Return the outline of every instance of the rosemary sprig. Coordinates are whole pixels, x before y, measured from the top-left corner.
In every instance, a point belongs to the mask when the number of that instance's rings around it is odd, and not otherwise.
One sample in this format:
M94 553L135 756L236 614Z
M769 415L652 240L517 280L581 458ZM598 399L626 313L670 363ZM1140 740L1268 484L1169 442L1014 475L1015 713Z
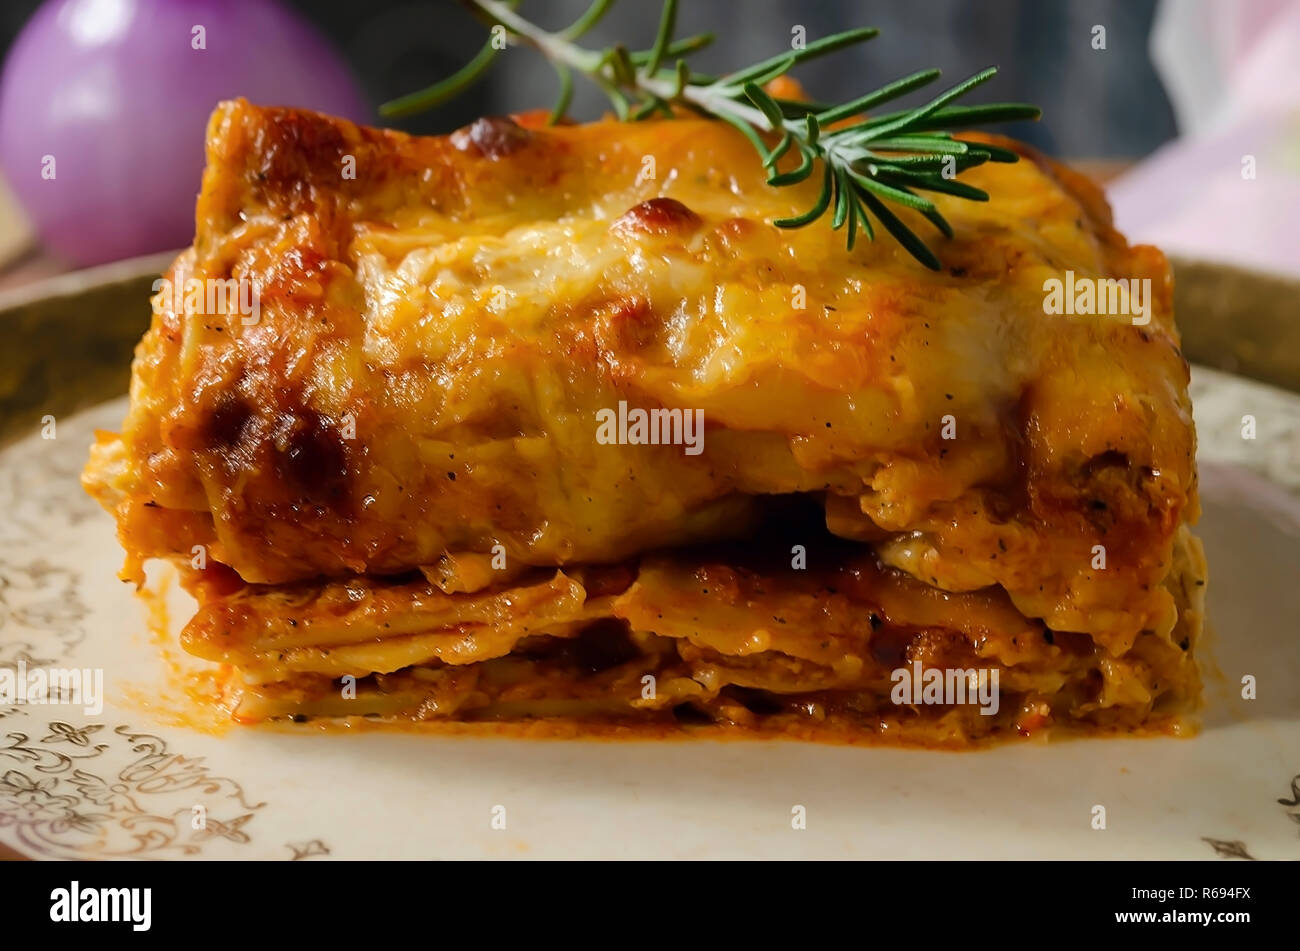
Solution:
M692 72L685 58L713 41L710 33L674 40L678 0L666 0L652 47L634 52L620 44L597 52L574 43L607 15L615 0L596 0L572 26L557 32L546 31L520 16L507 0L461 0L496 33L471 62L446 80L380 107L384 115L402 117L452 98L483 76L504 42L537 48L557 70L561 92L550 121L560 121L571 103L575 71L601 87L620 119L634 121L658 114L672 118L677 106L731 124L753 143L773 186L794 185L820 173L822 185L817 199L806 213L772 222L782 228L804 227L830 213L832 229L846 228L847 245L852 250L860 229L874 241L874 219L923 265L937 271L941 265L932 251L888 206L913 208L949 238L953 230L924 192L942 193L969 200L987 201L988 193L955 179L961 172L986 162L1016 162L1015 152L953 138L952 128L1039 117L1038 108L1020 102L957 106L954 102L996 75L996 67L983 70L918 107L867 117L866 112L938 80L939 69L919 71L838 106L771 96L763 86L805 62L873 39L879 32L873 28L848 29L720 77ZM793 151L800 164L784 173L777 168L781 159Z

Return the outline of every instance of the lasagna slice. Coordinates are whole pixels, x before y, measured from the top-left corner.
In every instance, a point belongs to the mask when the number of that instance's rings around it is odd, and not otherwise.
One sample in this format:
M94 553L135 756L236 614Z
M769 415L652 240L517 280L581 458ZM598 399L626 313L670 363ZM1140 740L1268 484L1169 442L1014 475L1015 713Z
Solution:
M1200 691L1195 661L1206 569L1189 525L1198 514L1188 371L1173 322L1169 265L1157 249L1126 244L1094 185L1018 144L1019 163L978 167L962 177L993 195L988 203L936 198L955 235L936 245L945 269L931 273L887 237L849 251L825 221L790 231L771 225L812 205L817 185L772 188L746 139L724 123L693 119L545 127L528 119L484 119L445 138L417 138L304 112L232 102L212 115L194 245L175 261L133 365L130 406L121 434L100 434L83 481L116 518L129 580L141 582L146 558L173 560L200 606L181 636L186 649L227 669L227 701L239 721L363 716L396 722L528 724L528 732L699 730L954 746L1038 732L1181 732ZM1132 313L1049 306L1050 287L1090 287Z

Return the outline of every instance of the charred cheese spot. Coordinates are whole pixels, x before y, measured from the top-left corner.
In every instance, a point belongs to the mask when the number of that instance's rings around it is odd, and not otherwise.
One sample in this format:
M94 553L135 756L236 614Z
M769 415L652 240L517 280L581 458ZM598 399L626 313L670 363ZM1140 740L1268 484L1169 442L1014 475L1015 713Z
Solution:
M761 230L759 224L752 219L734 216L721 221L714 231L726 248L737 248L746 241L752 238Z
M297 408L297 400L291 402L291 408L261 413L242 396L228 391L217 399L200 431L201 447L211 452L228 473L256 468L269 456L271 465L281 483L303 501L339 510L347 495L349 469L346 445L334 421L310 408Z
M277 441L276 464L282 475L310 501L325 504L336 504L344 498L348 482L347 454L342 436L331 420L310 409L293 414L283 414L280 419L282 431L287 430L283 439Z
M1121 468L1126 469L1131 465L1127 454L1117 450L1107 450L1088 459L1082 466L1082 476L1086 479L1090 479L1107 469Z
M452 133L450 139L453 146L462 151L475 153L489 159L495 160L511 155L525 146L531 139L531 133L507 117L484 117Z
M234 393L224 393L219 397L209 415L203 428L202 437L208 448L224 452L232 450L243 440L246 430L253 416L252 410L240 396Z
M660 235L688 235L698 228L701 222L700 217L688 207L678 200L665 197L658 197L643 202L633 207L613 222L610 229L617 233L629 234L642 233Z
M266 121L255 133L257 146L248 152L247 178L260 194L272 196L280 189L296 192L309 192L313 181L330 178L338 180L342 156L355 153L360 131L350 123L340 122L323 123L312 114L288 110L266 112Z

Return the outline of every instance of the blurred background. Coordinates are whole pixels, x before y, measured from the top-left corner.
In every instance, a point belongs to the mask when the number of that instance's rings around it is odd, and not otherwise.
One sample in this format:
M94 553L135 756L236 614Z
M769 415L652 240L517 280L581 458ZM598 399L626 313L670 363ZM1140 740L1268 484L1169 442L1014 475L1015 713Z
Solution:
M241 95L262 103L304 106L419 133L444 133L477 117L551 105L557 87L551 69L535 52L521 49L499 57L484 81L444 107L401 121L380 121L377 105L451 74L475 54L486 30L453 0L8 0L0 8L0 290L66 270L178 247L190 241L205 119L215 101ZM795 75L819 99L843 100L922 67L941 66L949 84L991 64L1001 68L983 99L1030 101L1044 108L1044 121L1004 129L1110 182L1120 228L1182 253L1241 261L1274 270L1300 272L1295 210L1300 206L1300 0L685 0L677 33L713 32L716 44L695 59L702 70L727 71L789 47L793 28L802 25L809 40L850 26L875 25L883 34L870 44L806 65ZM583 44L649 46L660 11L657 0L623 0ZM588 0L524 0L520 12L544 26L558 28L580 16ZM572 115L591 119L605 110L603 97L580 81Z

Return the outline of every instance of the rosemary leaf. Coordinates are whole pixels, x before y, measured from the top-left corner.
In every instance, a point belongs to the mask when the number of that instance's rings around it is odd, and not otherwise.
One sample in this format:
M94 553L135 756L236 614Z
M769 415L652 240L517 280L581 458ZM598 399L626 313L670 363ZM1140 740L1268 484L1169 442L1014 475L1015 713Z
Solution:
M451 76L422 90L383 104L380 108L380 114L388 117L399 118L426 110L454 98L481 78L500 51L490 41L485 44L471 61Z
M967 126L1039 118L1039 109L1023 103L953 104L995 75L996 68L983 70L916 107L865 117L867 111L938 80L936 68L915 72L839 105L774 97L764 86L802 63L860 44L879 35L873 27L845 30L721 76L694 71L686 59L713 41L711 33L673 39L680 0L665 0L652 45L637 51L619 43L599 51L575 45L612 9L615 0L595 0L568 28L552 33L519 16L517 0L461 0L483 23L506 29L509 46L532 46L552 63L560 80L560 94L549 118L560 122L573 102L575 73L584 75L603 91L620 120L642 120L659 113L671 119L682 111L725 122L739 131L753 146L772 186L783 187L803 182L820 168L821 188L813 205L804 213L772 222L779 228L805 228L830 213L832 230L846 228L846 244L851 250L861 235L875 241L874 219L923 266L939 269L937 256L888 206L899 205L916 210L948 238L954 231L933 200L917 192L929 192L963 200L989 201L989 194L952 177L985 162L1016 162L1019 155L1001 146L953 138L953 131ZM438 105L478 81L499 52L490 42L467 64L447 79L380 107L385 116L402 116ZM794 149L801 158L798 167L780 173L778 163Z

